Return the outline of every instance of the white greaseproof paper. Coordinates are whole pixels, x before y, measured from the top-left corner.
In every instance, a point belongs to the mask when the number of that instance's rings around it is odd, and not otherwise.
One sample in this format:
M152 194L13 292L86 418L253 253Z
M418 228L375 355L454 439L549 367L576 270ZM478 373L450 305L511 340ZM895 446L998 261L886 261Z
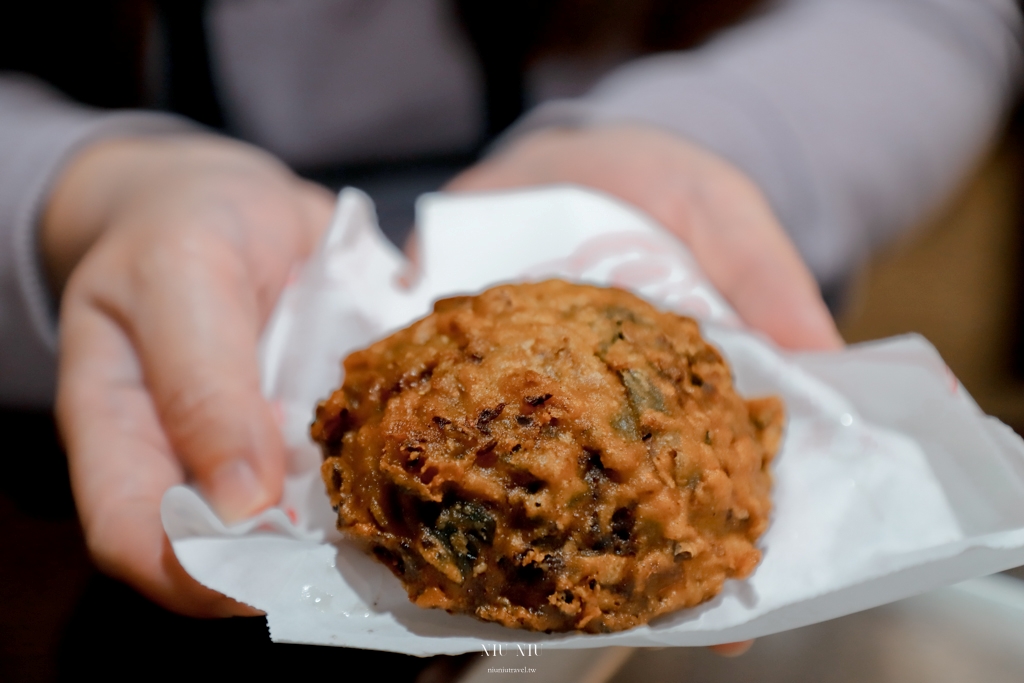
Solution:
M178 486L164 495L163 523L184 568L203 584L266 612L273 641L375 648L417 655L479 651L484 643L543 643L544 648L703 645L743 640L825 620L1024 563L1024 443L1005 426L981 412L931 346L921 337L907 336L827 353L791 353L746 330L700 271L684 245L640 213L605 196L570 186L471 196L425 195L418 204L421 269L416 274L377 228L371 203L360 191L344 190L325 242L285 290L264 335L261 360L264 393L275 403L292 457L282 504L242 524L227 529L193 489ZM436 298L480 291L496 283L551 277L625 287L663 308L699 318L704 334L725 353L743 395L781 394L789 419L783 446L775 461L772 524L760 543L765 559L748 580L728 582L717 599L626 632L607 635L546 635L515 630L412 605L391 572L340 537L318 472L321 455L307 435L316 404L340 384L343 357L428 313Z

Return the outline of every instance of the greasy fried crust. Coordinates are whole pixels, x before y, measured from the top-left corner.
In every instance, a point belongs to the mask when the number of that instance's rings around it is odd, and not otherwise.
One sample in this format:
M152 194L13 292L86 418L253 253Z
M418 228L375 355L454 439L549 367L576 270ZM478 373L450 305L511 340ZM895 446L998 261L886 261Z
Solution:
M432 315L346 359L344 386L319 405L311 433L326 453L322 473L341 528L394 571L415 603L530 630L608 632L635 627L660 614L706 601L719 592L725 579L749 576L761 558L754 544L768 523L770 478L768 466L779 445L784 415L777 397L746 401L733 390L730 372L717 351L702 340L694 320L659 311L625 291L551 282L496 287L476 297L459 297L438 302Z

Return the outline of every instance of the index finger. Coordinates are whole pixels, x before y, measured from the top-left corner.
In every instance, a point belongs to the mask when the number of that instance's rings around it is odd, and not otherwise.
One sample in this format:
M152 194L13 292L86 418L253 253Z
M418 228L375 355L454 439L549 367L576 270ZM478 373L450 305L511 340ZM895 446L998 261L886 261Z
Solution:
M69 454L69 466L75 497L90 552L101 571L129 584L160 605L180 613L207 617L257 614L254 610L203 586L190 577L180 565L163 530L159 509L162 496L169 487L184 482L184 473L170 449L144 385L128 339L115 322L93 307L71 306L62 319L61 379L56 407L62 434Z

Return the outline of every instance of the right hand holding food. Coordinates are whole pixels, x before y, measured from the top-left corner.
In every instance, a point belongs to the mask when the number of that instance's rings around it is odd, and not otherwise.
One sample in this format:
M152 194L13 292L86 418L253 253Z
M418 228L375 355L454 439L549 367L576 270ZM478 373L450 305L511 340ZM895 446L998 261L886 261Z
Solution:
M517 137L479 164L453 179L447 189L454 191L488 191L558 183L573 183L604 191L640 209L684 241L712 283L722 293L749 327L762 331L783 347L797 349L837 349L843 344L814 279L758 187L736 167L714 153L669 132L651 126L619 124L576 128L545 128Z
M175 611L196 616L251 614L252 610L196 583L179 565L161 526L160 501L169 486L193 480L226 522L246 517L278 501L285 471L285 448L272 410L260 392L256 342L293 265L300 262L313 250L333 211L332 194L298 178L270 156L246 145L199 134L156 138L100 141L77 153L56 184L42 222L41 246L54 293L61 293L59 382L56 411L67 450L74 494L90 553L103 571L130 584L155 601Z
M709 278L749 326L764 333L784 348L825 350L842 348L842 341L813 278L758 187L738 169L716 155L680 137L654 127L638 125L609 125L570 129L543 129L517 137L490 157L454 179L446 189L454 191L488 191L557 183L575 183L607 192L643 210L685 242ZM736 656L750 648L752 641L712 646L719 655Z

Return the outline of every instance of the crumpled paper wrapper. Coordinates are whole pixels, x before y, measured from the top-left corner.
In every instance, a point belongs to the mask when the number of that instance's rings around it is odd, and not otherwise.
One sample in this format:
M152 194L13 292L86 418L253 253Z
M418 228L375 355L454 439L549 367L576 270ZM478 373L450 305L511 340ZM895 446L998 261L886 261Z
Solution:
M193 488L175 487L166 493L162 507L163 525L184 568L204 585L265 611L273 641L359 647L422 655L476 651L491 643L541 643L544 648L707 645L753 638L818 622L1024 563L1024 443L1008 427L982 413L927 341L909 335L831 353L784 352L742 325L678 240L635 210L605 196L569 186L525 191L468 196L426 195L418 203L421 269L417 274L377 228L371 201L356 189L342 191L333 224L319 250L289 283L265 332L261 353L263 390L275 405L292 458L281 505L239 525L225 527ZM783 446L775 462L772 524L760 542L764 560L749 579L729 582L715 600L658 619L643 627L611 635L529 633L413 605L394 575L341 537L318 473L321 456L306 434L317 402L342 383L341 360L348 354L428 313L436 298L479 291L499 282L545 279L551 277L627 288L663 308L699 318L704 333L727 357L743 395L781 394L789 417Z

